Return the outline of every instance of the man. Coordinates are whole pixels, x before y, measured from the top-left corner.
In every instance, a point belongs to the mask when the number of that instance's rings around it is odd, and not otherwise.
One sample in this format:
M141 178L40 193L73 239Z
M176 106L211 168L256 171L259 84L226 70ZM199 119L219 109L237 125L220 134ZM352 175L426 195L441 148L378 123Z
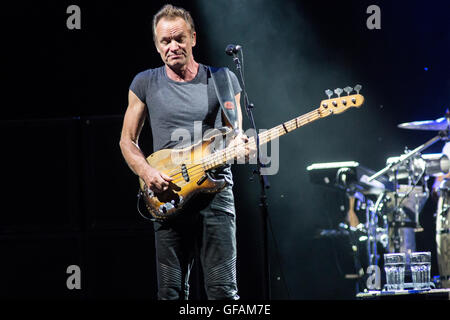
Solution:
M436 253L438 265L438 269L442 288L450 288L450 237L449 233L450 219L448 212L449 210L447 206L449 200L448 199L449 195L447 190L450 185L450 172L436 177L432 188L434 199L437 199L436 226L436 234L435 238L436 242ZM446 142L442 150L443 155L444 154L450 159L450 142Z
M434 196L437 197L439 193L439 188L442 182L442 181L447 180L450 178L450 172L448 173L436 176L435 180L432 187L432 191ZM445 143L442 150L442 154L446 155L450 160L450 142L446 142L448 143Z
M124 158L133 172L138 175L153 192L162 192L169 189L171 178L167 175L150 166L138 145L138 138L146 117L148 115L152 131L154 150L173 148L178 142L170 138L175 129L185 129L194 135L194 122L202 121L202 131L222 126L222 111L207 67L195 61L192 50L196 43L196 32L192 18L186 10L166 4L153 18L153 35L156 48L164 63L162 67L147 70L138 74L134 79L129 89L129 103L124 119L120 145ZM209 299L238 299L236 277L236 259L235 214L231 171L229 166L215 171L216 176L225 179L229 185L220 192L213 194L200 194L185 205L182 213L167 222L154 222L157 261L158 299L187 299L189 294L188 280L195 253L199 253L203 270L206 293ZM232 74L232 80L238 115L239 129L242 129L242 115L239 102L241 89L236 76ZM231 143L236 144L248 140L241 130Z

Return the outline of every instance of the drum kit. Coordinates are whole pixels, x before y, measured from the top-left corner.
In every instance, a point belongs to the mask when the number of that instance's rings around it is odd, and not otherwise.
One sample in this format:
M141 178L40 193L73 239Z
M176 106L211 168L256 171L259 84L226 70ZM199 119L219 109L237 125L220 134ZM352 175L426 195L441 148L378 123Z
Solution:
M385 252L401 252L410 253L416 251L415 233L423 231L419 221L420 214L431 193L428 186L429 179L434 178L437 182L442 181L436 190L439 197L436 215L436 254L439 270L439 287L450 288L450 161L445 153L427 154L421 153L435 143L439 141L450 142L450 111L445 116L436 120L420 121L399 124L400 129L437 131L438 135L413 150L405 150L403 155L386 159L386 167L376 173L366 168L353 161L343 162L313 164L307 168L312 182L343 189L351 203L349 207L359 213L364 223L356 223L347 216L349 225L344 227L340 226L342 232L358 234L359 242L365 242L363 250L365 257L360 265L378 265L380 256L378 248L382 247ZM351 243L352 247L357 248L356 243Z

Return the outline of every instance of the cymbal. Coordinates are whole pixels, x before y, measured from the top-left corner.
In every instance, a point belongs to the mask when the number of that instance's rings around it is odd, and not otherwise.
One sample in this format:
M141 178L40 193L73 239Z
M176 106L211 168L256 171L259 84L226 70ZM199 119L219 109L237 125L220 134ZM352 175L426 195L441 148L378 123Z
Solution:
M448 124L446 119L447 118L444 117L434 120L417 121L413 122L399 124L398 127L404 129L422 130L437 131L445 130L448 128Z

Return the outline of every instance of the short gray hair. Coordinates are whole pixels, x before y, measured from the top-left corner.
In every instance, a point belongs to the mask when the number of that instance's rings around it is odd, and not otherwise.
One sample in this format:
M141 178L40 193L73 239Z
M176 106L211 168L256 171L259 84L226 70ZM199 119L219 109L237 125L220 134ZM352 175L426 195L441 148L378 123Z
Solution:
M192 17L188 11L180 7L176 7L170 4L165 4L153 17L153 21L152 25L153 37L155 44L156 42L156 27L159 21L163 18L174 19L178 17L183 18L190 27L191 35L195 31L195 27L194 22Z

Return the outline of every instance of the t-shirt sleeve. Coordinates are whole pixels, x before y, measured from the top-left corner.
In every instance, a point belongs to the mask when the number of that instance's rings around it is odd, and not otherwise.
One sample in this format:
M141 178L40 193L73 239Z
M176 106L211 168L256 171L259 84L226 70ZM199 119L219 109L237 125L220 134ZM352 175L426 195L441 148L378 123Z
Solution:
M241 92L242 90L239 82L237 77L234 72L230 71L230 76L234 92L235 95Z
M145 103L146 101L146 96L149 79L149 77L148 72L144 71L137 74L134 78L129 88L141 101Z

